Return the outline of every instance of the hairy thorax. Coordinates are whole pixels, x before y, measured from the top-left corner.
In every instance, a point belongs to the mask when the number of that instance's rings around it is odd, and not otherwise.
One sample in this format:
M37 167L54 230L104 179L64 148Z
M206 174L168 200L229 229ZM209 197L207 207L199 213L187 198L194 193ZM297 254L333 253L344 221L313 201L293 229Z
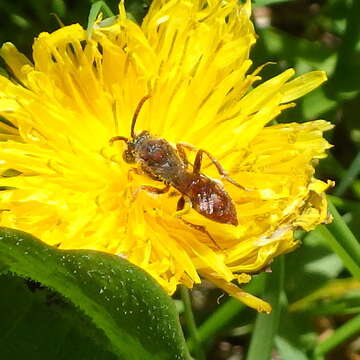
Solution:
M154 179L163 181L163 182L174 185L176 187L174 183L178 177L186 171L186 166L178 156L176 151L166 140L153 138L148 135L139 139L135 144L135 148L141 169L149 176Z

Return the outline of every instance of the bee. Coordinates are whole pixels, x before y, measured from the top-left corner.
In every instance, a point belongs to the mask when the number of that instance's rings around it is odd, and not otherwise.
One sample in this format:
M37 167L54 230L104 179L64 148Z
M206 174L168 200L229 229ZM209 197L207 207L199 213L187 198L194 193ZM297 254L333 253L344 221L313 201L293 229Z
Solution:
M207 235L217 248L219 247L204 226L191 223L182 217L187 211L185 207L186 203L193 209L206 218L216 222L238 226L237 212L233 201L220 182L210 178L201 172L202 161L204 154L208 157L223 179L244 190L245 188L229 177L217 159L209 152L184 143L177 143L175 148L167 140L153 136L147 131L142 131L138 134L135 133L135 126L140 111L145 101L151 97L146 95L139 102L133 116L131 125L130 138L122 136L116 136L110 139L110 145L116 141L124 141L127 146L122 155L125 162L129 164L135 164L139 167L131 169L136 173L142 173L154 180L161 182L166 186L160 188L149 186L142 186L138 189L157 194L163 194L169 191L171 187L175 188L181 195L177 203L177 216L186 224ZM185 149L196 151L194 163L190 164L187 158Z

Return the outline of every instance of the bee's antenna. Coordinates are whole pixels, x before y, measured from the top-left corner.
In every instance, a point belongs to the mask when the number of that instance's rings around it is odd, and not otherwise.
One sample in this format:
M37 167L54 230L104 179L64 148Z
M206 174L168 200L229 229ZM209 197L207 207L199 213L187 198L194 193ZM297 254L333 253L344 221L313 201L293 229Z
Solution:
M124 141L127 145L129 141L128 138L121 136L114 136L116 137L112 137L109 141L110 145L111 145L116 141Z
M137 106L132 119L131 130L130 135L131 133L131 138L134 138L135 134L134 131L136 122L140 111L142 107L146 100L148 100L150 97L150 95L145 95L140 101Z
M59 16L55 13L51 13L48 15L52 15L58 23L61 28L66 26L64 24L62 21Z

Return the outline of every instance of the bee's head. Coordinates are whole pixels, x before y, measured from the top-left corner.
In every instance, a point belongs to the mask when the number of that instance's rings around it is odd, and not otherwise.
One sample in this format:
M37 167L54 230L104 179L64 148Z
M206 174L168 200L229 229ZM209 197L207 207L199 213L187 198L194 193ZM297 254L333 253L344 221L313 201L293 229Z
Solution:
M128 145L126 150L123 153L123 160L127 163L132 164L136 162L135 153L135 148L133 143L129 142L126 144Z

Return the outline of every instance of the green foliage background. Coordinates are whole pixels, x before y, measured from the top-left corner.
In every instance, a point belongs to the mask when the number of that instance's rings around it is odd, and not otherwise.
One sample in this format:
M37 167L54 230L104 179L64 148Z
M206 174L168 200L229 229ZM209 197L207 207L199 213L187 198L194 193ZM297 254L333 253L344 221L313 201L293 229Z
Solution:
M318 177L334 179L338 184L329 196L334 222L329 228L321 226L309 234L299 233L304 245L293 253L277 260L272 267L273 274L259 274L247 288L271 302L275 311L270 315L258 315L233 299L222 299L217 303L220 292L208 286L198 287L192 294L194 315L198 328L194 327L185 290L174 297L188 342L188 347L197 359L266 360L270 359L297 360L315 359L354 360L360 357L360 253L358 240L360 233L360 157L359 153L360 141L359 113L360 107L360 0L256 0L254 4L255 23L259 37L251 56L256 66L268 61L274 61L278 64L267 67L263 74L266 79L289 67L294 67L298 73L322 69L327 71L330 81L301 100L296 108L287 110L277 121L282 122L298 121L302 122L317 118L325 118L337 126L327 135L334 146L329 157L318 166ZM109 333L106 321L98 318L99 306L112 318L117 310L113 300L107 311L86 286L81 290L89 292L83 297L89 300L90 308L84 307L84 299L75 297L49 278L42 278L38 268L43 260L35 257L29 261L29 269L35 266L38 272L19 270L19 266L24 260L24 253L15 255L3 238L10 235L0 232L0 359L145 359L144 355L131 354L120 351L126 331L123 321L115 322L115 333L119 338ZM0 43L10 41L30 56L33 38L43 31L53 31L59 26L52 13L56 14L65 25L78 22L86 27L91 1L35 0L24 1L2 0L0 7ZM154 332L149 324L135 318L129 321L128 327L141 326L141 335L130 335L137 339L146 336L152 336L150 343L158 344L162 332ZM170 359L189 357L176 321L174 319L170 331L177 340L173 343L178 355L168 354ZM126 0L126 7L130 14L140 22L149 4L142 0ZM178 317L170 304L168 309L155 309L157 316ZM117 13L117 0L107 0L103 11ZM133 311L131 300L124 302L123 311ZM33 250L40 245L29 237L27 245ZM59 265L58 270L65 278L68 270ZM156 359L166 359L167 355L158 355ZM159 300L159 304L165 304L167 300ZM102 262L113 261L105 257ZM127 264L120 264L116 271ZM105 284L97 283L98 289Z

